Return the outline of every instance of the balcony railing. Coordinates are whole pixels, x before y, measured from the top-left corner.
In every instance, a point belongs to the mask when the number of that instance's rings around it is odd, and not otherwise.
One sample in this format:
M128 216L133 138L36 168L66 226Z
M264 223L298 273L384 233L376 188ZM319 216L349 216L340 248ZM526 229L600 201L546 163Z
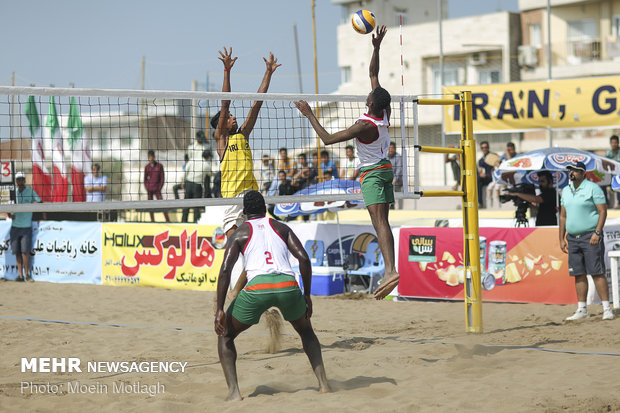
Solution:
M601 43L599 39L585 39L581 40L568 41L568 55L567 60L569 64L579 64L584 62L597 61L601 60Z

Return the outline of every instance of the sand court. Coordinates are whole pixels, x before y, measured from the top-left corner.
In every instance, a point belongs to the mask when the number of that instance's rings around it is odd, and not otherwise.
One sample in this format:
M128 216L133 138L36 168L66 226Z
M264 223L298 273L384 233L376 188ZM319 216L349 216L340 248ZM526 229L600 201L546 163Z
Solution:
M190 291L66 284L1 282L0 323L3 353L0 359L0 405L3 411L86 411L96 407L103 411L187 411L226 412L239 411L270 412L374 411L391 412L432 411L620 411L618 320L602 322L599 307L590 306L591 318L569 324L562 320L573 311L573 306L533 304L483 304L484 335L465 334L463 302L378 302L362 295L315 297L313 323L322 348L329 381L334 393L321 395L296 332L285 322L276 354L267 352L271 339L264 320L237 338L239 385L245 401L230 404L224 401L227 391L217 354L216 336L213 330L212 293ZM184 372L77 372L37 373L21 371L21 357L78 357L84 367L89 362L187 362Z

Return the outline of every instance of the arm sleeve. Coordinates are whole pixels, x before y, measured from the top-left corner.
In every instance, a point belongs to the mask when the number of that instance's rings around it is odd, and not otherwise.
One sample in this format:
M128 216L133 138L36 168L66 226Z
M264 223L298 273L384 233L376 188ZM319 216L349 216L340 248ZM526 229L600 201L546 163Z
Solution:
M606 204L606 201L605 196L600 186L599 186L595 184L593 187L592 195L594 203L597 204Z

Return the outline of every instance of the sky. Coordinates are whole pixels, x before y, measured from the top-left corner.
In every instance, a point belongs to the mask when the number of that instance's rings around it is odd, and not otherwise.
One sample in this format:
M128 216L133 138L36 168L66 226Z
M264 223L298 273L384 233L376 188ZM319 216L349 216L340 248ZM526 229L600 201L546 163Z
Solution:
M232 91L255 92L265 70L263 59L271 50L282 64L272 79L270 92L293 93L300 91L294 37L294 24L297 28L303 88L303 93L314 93L314 68L311 0L230 0L226 1L204 0L108 0L104 1L84 0L27 1L1 0L0 13L3 17L0 27L0 85L11 85L11 73L15 72L15 85L20 86L43 86L124 89L141 89L141 58L145 57L145 88L151 90L191 90L193 80L198 81L198 90L221 90L222 63L218 59L218 50L225 46L233 46L233 56L238 56L232 75ZM341 7L328 0L315 0L317 34L319 93L330 93L336 90L340 81L340 73L337 65L336 28L342 19ZM518 0L448 0L448 18L453 18L502 11L518 11Z

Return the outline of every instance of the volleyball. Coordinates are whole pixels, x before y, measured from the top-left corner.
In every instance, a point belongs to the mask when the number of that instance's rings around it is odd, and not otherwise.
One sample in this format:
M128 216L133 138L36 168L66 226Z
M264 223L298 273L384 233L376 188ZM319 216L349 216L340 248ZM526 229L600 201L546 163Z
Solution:
M352 15L352 25L355 31L362 34L366 34L371 33L374 29L376 24L375 17L373 13L367 10L360 10Z

